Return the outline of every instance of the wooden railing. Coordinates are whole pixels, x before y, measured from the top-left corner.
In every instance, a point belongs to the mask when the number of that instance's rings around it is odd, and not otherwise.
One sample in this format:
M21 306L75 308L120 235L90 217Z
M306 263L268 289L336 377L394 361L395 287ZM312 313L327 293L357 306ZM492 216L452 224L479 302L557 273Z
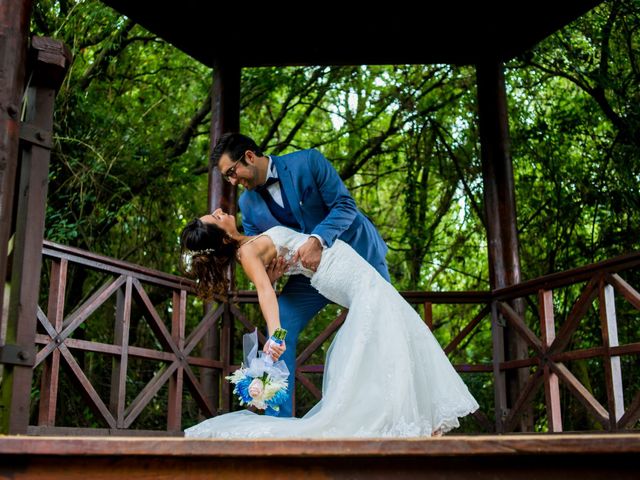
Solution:
M640 265L640 253L634 253L583 267L546 276L492 292L492 320L495 325L508 325L528 343L530 354L528 358L504 361L494 348L494 372L498 403L496 410L504 413L497 418L497 429L502 432L514 431L519 416L532 404L535 393L544 388L548 430L554 432L564 431L559 390L562 384L580 402L604 430L615 431L634 427L640 416L640 391L634 393L633 399L625 410L621 356L640 354L640 341L619 345L615 299L617 294L631 305L637 315L640 308L640 294L618 274L623 271L629 271ZM566 361L601 358L604 371L606 406L596 399L588 387L567 368ZM568 350L581 322L586 322L586 315L598 298L599 327L602 345L574 350ZM504 373L507 369L529 368L530 374L515 403L507 407L504 395ZM581 289L565 318L557 319L554 297L561 289L581 285ZM516 312L512 306L519 299L536 314L539 322L540 336L533 332L531 322L525 320L525 312ZM537 301L531 301L532 295Z
M193 308L202 308L192 302L193 284L190 280L45 241L43 253L51 264L47 310L38 309L39 333L36 340L39 346L35 368L41 368L38 420L28 431L33 434L57 433L134 434L180 434L183 426L183 385L187 389L202 418L230 410L233 404L230 384L221 380L239 366L233 361L237 326L246 332L255 328L245 306L258 303L255 291L237 291L229 301L215 304L204 313L196 312L197 322L191 322L187 333L187 308L194 317ZM640 343L618 345L613 297L615 290L640 311L640 295L616 273L640 265L640 253L545 277L493 292L403 292L407 301L420 307L427 325L435 330L449 319L434 313L434 305L477 305L467 311L471 320L465 323L458 320L443 350L448 354L465 359L464 346L479 328L490 323L493 346L493 363L467 363L454 365L459 372L493 374L495 405L486 405L474 415L480 430L486 432L509 432L516 429L521 415L533 402L536 392L544 386L548 431L561 431L563 427L560 405L560 385L565 385L584 405L605 430L632 428L640 416L640 395L624 409L620 356L640 353ZM105 427L90 429L68 428L55 422L61 362ZM322 393L309 376L323 373L323 364L310 363L312 357L344 322L347 312L343 310L296 358L296 380L318 400ZM64 303L67 287L67 273L70 265L91 270L107 276L108 280L72 312L66 313ZM607 399L607 408L602 405L562 362L597 357L604 359ZM566 351L573 333L597 296L599 300L603 345L580 350ZM108 402L104 400L71 351L92 352L111 355L112 363ZM73 335L113 295L115 300L113 343L77 338ZM158 431L136 430L134 422L164 386L168 385L166 429ZM153 376L134 398L126 398L130 358L158 362ZM150 326L158 349L129 344L132 308L137 308ZM500 348L504 326L509 326L528 343L530 354L527 358L506 359ZM587 282L566 319L560 323L553 302L554 291ZM505 373L514 369L527 369L529 376L514 404L507 403ZM203 337L213 329L219 333L219 347L214 359L199 354ZM214 372L215 396L204 387L197 370ZM540 335L534 333L535 327L529 317L531 311L539 313ZM523 298L529 309L516 307ZM160 312L157 305L169 306ZM259 331L260 342L264 342L264 335Z

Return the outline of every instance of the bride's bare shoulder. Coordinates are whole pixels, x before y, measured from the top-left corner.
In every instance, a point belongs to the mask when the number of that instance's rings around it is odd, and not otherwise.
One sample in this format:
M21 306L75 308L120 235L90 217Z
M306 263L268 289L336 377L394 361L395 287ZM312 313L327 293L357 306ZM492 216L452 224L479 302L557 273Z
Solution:
M256 237L254 237L249 241L239 247L236 253L237 258L241 261L248 258L257 257L263 260L270 254L272 250L275 250L275 246L269 236L263 234Z

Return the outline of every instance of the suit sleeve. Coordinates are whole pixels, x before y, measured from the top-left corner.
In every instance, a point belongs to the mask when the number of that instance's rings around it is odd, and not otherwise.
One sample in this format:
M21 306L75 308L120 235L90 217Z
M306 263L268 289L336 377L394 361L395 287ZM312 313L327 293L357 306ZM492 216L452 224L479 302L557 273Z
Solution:
M319 235L327 247L331 247L337 238L350 227L358 213L356 204L335 169L325 157L318 150L310 150L309 167L320 194L329 212L325 219L317 225L311 233Z

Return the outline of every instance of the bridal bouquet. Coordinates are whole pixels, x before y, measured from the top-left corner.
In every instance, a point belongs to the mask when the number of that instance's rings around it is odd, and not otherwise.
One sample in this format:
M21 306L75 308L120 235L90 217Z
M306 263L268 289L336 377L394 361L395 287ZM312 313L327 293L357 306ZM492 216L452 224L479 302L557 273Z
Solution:
M240 368L226 378L235 385L233 393L237 395L241 405L253 406L271 415L277 414L281 405L285 403L288 397L288 380L289 372L285 363L281 360L274 363L270 355L258 350L257 329L252 332L243 336L243 345L244 361ZM285 330L275 333L271 340L280 343L284 340Z

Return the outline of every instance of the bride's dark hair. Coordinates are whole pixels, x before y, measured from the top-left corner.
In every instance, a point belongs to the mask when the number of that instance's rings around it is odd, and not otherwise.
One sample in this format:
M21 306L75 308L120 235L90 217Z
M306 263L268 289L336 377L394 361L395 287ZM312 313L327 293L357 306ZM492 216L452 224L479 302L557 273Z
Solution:
M235 255L239 245L238 241L231 238L221 229L213 224L203 222L199 219L194 219L185 226L180 237L181 250L180 263L180 268L184 275L196 281L196 295L205 300L210 300L216 295L226 295L228 286L226 274L227 269Z

